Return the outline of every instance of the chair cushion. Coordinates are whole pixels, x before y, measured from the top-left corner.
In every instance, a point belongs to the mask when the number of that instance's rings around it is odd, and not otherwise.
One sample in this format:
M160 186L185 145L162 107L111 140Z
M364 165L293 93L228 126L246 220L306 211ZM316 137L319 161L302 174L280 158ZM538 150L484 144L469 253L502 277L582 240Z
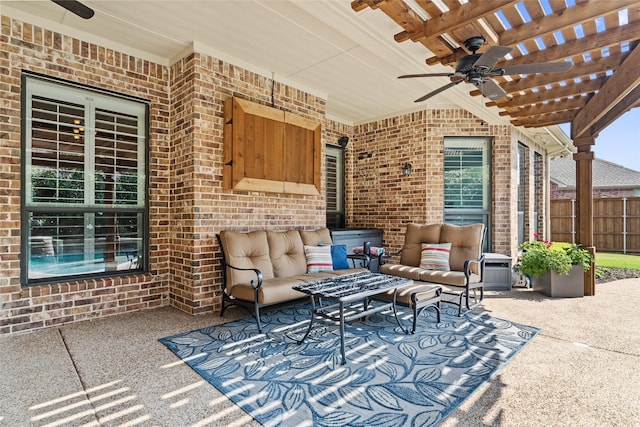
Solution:
M397 264L384 264L379 268L380 273L385 274L406 278L414 280L420 280L421 273L427 271L419 267L414 267L405 265Z
M421 254L420 267L431 270L450 271L449 262L449 256L451 248L451 243L443 243L433 244L423 243L421 246Z
M406 285L397 290L396 303L403 306L412 307L411 295L415 293L425 293L421 299L434 297L437 290L442 288L440 286L427 284L413 283L412 284ZM375 297L380 297L386 300L393 300L394 289L392 289Z
M296 285L304 282L294 278L272 278L263 280L263 284L258 293L258 303L263 304L271 304L289 301L305 297L307 295L291 288ZM230 295L238 299L246 301L254 301L254 290L250 284L236 284L231 291Z
M328 228L321 228L314 230L310 231L300 230L300 235L302 239L304 245L317 246L321 244L328 245L332 245L332 240L330 232Z
M274 277L289 277L307 272L307 264L302 241L299 231L295 230L291 230L282 232L267 231L267 237L269 248L269 252L273 267Z
M440 235L440 243L448 242L452 244L449 261L450 269L456 271L463 271L465 260L476 260L480 258L482 254L482 249L484 229L484 224L479 223L469 225L461 226L450 224L443 224ZM478 264L472 264L472 271L476 274L480 274L480 268Z
M419 278L420 281L463 287L466 285L466 277L462 271L452 271L446 272L442 271L422 269ZM470 279L470 283L476 283L480 282L480 276L475 274L471 274Z
M333 271L333 264L331 256L331 246L327 245L319 246L314 246L304 245L304 252L306 257L307 273L311 273L328 272Z
M405 239L400 258L400 264L408 266L418 267L420 265L421 253L421 247L422 243L441 243L440 234L441 224L427 224L429 225L415 224L412 223L407 225L407 229L405 235Z
M265 280L274 277L267 239L267 233L263 230L254 231L246 233L225 230L220 232L220 239L222 243L226 263L235 267L242 268L254 268L260 270ZM252 271L240 271L229 268L227 271L227 280L226 284L228 290L237 284L242 283L248 283L252 280L256 281L256 274Z

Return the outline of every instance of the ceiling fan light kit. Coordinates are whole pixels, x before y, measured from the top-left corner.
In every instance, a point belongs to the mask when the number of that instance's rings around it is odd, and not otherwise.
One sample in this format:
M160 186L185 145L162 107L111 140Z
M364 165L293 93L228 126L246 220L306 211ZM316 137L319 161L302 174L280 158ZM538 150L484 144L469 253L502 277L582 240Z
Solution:
M415 100L415 102L421 102L438 94L445 90L462 82L467 82L475 85L483 95L493 101L508 95L492 78L497 76L559 72L568 71L573 65L569 62L554 62L507 65L503 67L494 68L498 61L510 52L513 48L505 46L491 46L482 54L476 52L486 43L486 39L481 35L465 40L464 45L472 53L461 58L457 61L454 73L433 73L402 75L397 78L444 77L449 77L455 80Z

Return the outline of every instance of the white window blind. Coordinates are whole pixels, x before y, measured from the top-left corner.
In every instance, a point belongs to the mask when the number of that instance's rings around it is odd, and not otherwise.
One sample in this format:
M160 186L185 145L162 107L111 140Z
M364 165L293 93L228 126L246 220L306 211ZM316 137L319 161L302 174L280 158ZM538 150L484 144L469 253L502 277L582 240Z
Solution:
M332 228L339 228L344 227L344 220L345 216L344 207L344 168L343 151L337 147L327 146L325 158L326 190L326 219L327 227Z
M24 135L24 179L23 184L25 199L23 217L22 283L28 284L54 280L58 281L77 276L105 275L117 272L142 271L147 246L146 175L147 130L148 122L146 103L102 92L34 77L25 77L23 115L26 131Z
M491 174L490 167L491 163L490 154L490 139L482 137L445 137L444 142L444 216L445 222L461 225L476 223L484 223L489 231L486 236L490 236L490 213L491 197L490 178Z

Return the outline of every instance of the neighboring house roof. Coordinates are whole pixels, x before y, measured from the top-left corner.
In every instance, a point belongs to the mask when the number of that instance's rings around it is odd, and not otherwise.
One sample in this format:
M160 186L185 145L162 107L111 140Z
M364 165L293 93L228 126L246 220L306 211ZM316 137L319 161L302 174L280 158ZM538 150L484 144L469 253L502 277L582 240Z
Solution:
M593 162L593 188L609 189L612 188L640 188L640 171L636 171L614 163L596 158ZM550 161L550 181L558 185L558 189L576 189L576 174L575 161L570 157L564 157L555 159Z

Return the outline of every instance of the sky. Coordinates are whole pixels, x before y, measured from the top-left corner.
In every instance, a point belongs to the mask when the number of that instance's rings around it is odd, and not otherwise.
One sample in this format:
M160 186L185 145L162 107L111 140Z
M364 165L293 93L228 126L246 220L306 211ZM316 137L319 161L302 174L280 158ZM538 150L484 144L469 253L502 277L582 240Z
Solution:
M640 172L640 108L633 108L624 114L602 131L596 139L595 144L592 149L595 154L596 158L606 160ZM562 124L560 127L570 136L570 128L569 124Z

